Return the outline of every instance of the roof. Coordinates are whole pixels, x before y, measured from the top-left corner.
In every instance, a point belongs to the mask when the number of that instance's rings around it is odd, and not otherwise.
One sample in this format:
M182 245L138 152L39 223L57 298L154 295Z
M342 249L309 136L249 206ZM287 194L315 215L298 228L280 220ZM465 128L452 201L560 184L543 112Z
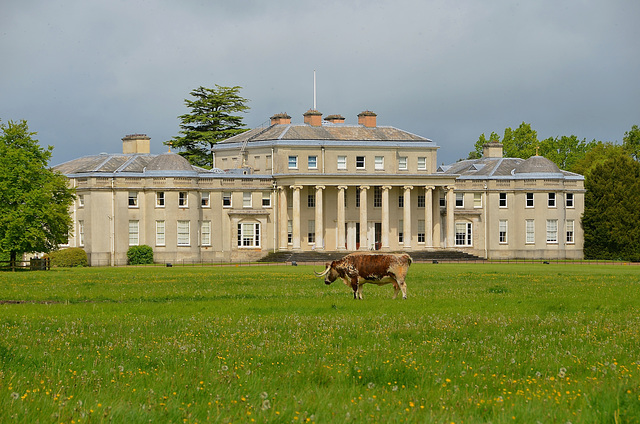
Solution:
M555 163L541 156L533 156L525 160L518 158L483 158L472 160L465 160L457 162L453 164L439 167L437 171L446 174L457 174L459 179L570 179L585 180L582 175L566 171L559 169Z
M263 141L316 141L320 140L335 141L366 141L370 142L385 141L432 142L428 139L393 127L382 126L372 127L367 127L360 125L335 124L324 122L322 126L313 126L306 124L277 124L253 129L217 143L217 145L222 145L236 143L247 143Z
M98 155L86 156L57 165L53 168L65 175L76 175L80 174L106 176L115 176L125 174L143 174L147 176L161 175L166 176L177 176L182 177L207 175L224 173L218 169L209 170L191 165L186 159L176 153L152 154L111 154L103 153Z

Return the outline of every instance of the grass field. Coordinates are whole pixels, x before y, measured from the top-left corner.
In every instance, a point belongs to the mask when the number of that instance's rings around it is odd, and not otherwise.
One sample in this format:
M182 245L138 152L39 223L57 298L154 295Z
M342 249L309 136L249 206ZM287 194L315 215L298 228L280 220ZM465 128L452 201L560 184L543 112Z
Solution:
M519 423L615 423L640 422L640 267L628 266L413 264L407 278L409 300L392 300L392 286L364 286L364 300L353 301L351 290L338 281L329 287L313 276L311 266L127 268L93 268L0 274L0 422L83 423L307 422L328 423L366 422Z

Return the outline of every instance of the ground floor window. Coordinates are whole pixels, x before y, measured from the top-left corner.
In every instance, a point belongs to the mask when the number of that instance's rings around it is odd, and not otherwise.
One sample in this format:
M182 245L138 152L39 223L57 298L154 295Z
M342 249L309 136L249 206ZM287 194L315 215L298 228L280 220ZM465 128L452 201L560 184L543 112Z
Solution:
M472 223L468 222L455 222L455 246L472 246Z
M315 220L309 220L308 223L308 243L311 244L315 243Z
M211 244L211 221L202 221L201 226L201 245L206 246L210 246Z
M507 220L500 220L499 223L499 243L504 244L508 243L507 242Z
M549 219L551 220L547 220L547 243L557 243L558 241L558 221L554 219Z
M238 223L238 247L260 247L260 223Z
M159 220L157 221L156 222L156 245L159 246L165 246L165 221L163 220Z
M139 221L137 220L130 220L129 223L129 246L137 246L139 243Z
M190 246L190 221L183 220L179 220L177 223L177 246Z
M530 219L527 219L526 222L526 241L524 241L528 244L532 244L535 243L535 227L534 220Z
M574 220L567 220L566 223L566 242L570 244L574 244Z
M425 221L423 220L418 220L417 237L418 244L419 243L425 243Z

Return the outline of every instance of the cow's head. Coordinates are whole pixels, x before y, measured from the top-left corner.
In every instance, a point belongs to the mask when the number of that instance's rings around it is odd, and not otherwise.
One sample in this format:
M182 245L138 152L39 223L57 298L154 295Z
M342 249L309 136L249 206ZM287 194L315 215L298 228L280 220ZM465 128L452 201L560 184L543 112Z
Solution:
M334 266L334 262L325 264L327 265L324 271L320 273L314 271L314 273L317 277L321 277L324 276L325 278L324 282L328 285L335 281L339 276Z

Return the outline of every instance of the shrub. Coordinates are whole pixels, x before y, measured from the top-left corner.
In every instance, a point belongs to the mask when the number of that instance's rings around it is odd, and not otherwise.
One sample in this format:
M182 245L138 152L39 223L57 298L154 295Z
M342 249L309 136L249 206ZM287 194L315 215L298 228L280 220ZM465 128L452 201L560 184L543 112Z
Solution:
M88 266L87 253L81 248L69 248L51 252L47 255L50 259L50 265L53 267L67 267Z
M150 246L146 245L142 245L138 246L132 246L128 249L127 254L128 262L130 265L153 264L153 250Z

